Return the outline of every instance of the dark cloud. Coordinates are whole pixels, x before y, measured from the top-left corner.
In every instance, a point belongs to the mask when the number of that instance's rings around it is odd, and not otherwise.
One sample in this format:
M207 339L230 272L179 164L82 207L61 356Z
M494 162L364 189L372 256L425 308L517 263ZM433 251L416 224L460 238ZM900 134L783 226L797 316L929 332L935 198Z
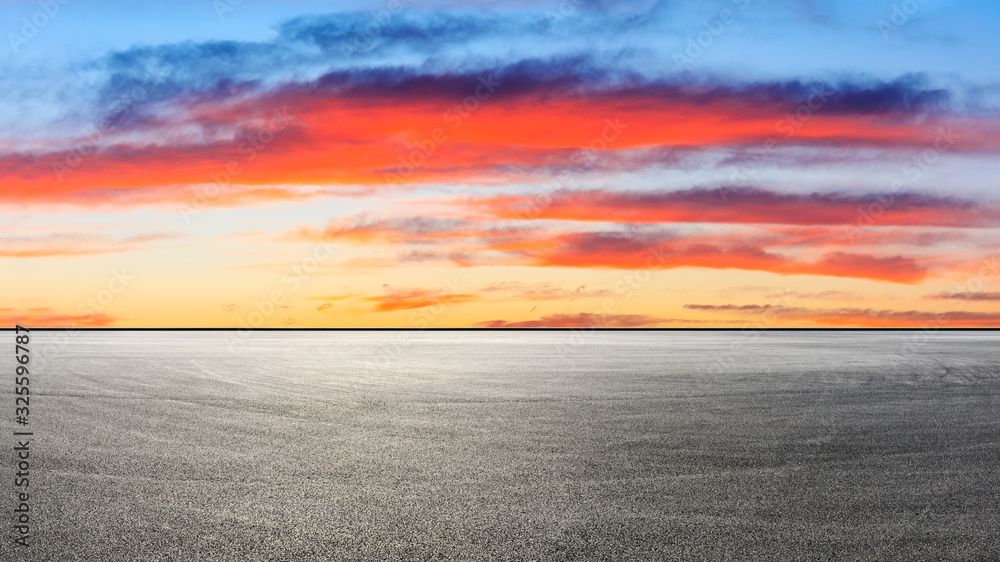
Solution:
M1000 292L955 292L951 293L943 292L927 297L934 299L956 300L971 301L1000 301Z
M495 320L476 322L475 326L484 327L505 328L558 327L603 327L614 328L637 327L654 327L669 321L669 319L637 314L610 314L576 313L574 314L558 314L543 316L540 320L518 321Z
M947 90L931 86L926 77L912 73L888 81L861 77L838 81L787 80L743 83L702 76L669 77L645 74L623 62L630 52L614 46L600 51L557 51L529 58L515 50L505 58L475 56L468 50L471 45L488 42L540 40L550 33L593 33L599 36L613 33L619 26L627 30L643 19L662 17L663 6L654 5L637 14L611 16L599 27L587 18L553 18L537 13L403 11L399 13L351 12L299 17L278 25L276 37L269 41L191 41L165 45L136 47L110 54L92 64L107 74L96 99L104 121L122 120L123 104L129 106L128 120L149 118L144 109L154 104L191 97L218 100L234 99L251 91L297 90L317 95L465 97L483 75L491 72L502 82L505 96L534 95L579 91L667 103L687 103L711 106L735 99L792 112L804 105L827 114L922 114L946 109L953 97ZM448 48L464 55L460 62L437 55ZM580 11L609 13L598 3ZM399 54L413 60L404 66L386 61L399 60Z
M900 283L915 283L927 277L927 266L910 257L898 255L875 255L834 251L829 251L816 258L805 259L780 253L775 249L789 240L788 234L767 235L758 240L736 235L690 237L655 226L639 227L627 225L621 230L555 232L514 226L501 226L468 220L436 217L403 217L373 218L362 216L335 221L322 230L309 226L297 228L285 235L292 240L340 240L357 244L377 243L400 245L421 245L420 251L401 254L399 261L434 261L449 260L461 265L526 265L546 267L595 268L646 270L691 267L764 271L785 275L817 275L878 280Z
M332 221L323 229L308 227L300 228L288 234L291 238L299 238L333 240L341 239L362 242L373 240L401 242L409 244L431 244L446 243L464 239L475 239L487 244L491 242L522 238L538 231L529 227L485 225L480 222L454 218L427 216L407 216L383 217L368 215L360 215Z
M758 305L754 304L748 305L734 305L730 304L722 305L712 305L686 304L683 308L694 310L725 311L750 312L758 312L766 310L781 310L785 311L792 310L798 310L783 306L773 305Z
M697 304L686 304L684 309L703 311L741 314L763 319L772 324L780 325L782 321L810 322L821 325L834 326L855 326L898 327L913 326L970 327L1000 327L1000 312L944 311L897 310L849 307L826 309L816 309L775 305L739 305L727 304L719 305Z
M878 280L900 283L917 283L927 276L927 267L912 258L898 255L879 256L844 252L827 252L818 259L809 261L775 252L766 246L738 237L693 238L687 239L660 232L619 232L571 233L554 238L559 244L551 248L530 252L530 264L538 266L603 268L626 269L670 269L680 267L702 267L716 269L736 269L764 271L785 275L817 275Z
M684 190L623 191L603 190L574 191L560 190L547 195L542 205L534 198L501 197L463 202L507 218L529 218L586 221L645 223L709 222L743 224L838 225L856 224L862 209L871 221L883 225L906 225L972 227L1000 225L1000 208L994 204L956 197L945 197L914 192L893 193L885 192L850 194L833 192L787 193L752 186L724 185L714 188L700 187Z
M373 55L403 51L429 53L491 37L543 32L553 24L551 20L493 13L460 13L400 11L386 9L373 12L355 12L299 17L278 26L279 40L318 47L325 53L349 57L365 54Z

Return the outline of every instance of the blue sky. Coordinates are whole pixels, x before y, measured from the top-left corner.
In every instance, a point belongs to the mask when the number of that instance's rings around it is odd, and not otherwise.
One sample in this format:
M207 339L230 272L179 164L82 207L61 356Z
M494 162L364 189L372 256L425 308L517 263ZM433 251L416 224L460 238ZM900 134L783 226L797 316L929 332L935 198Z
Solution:
M233 325L248 321L256 302L282 284L286 271L319 247L337 251L296 288L284 311L260 320L269 325L407 325L439 304L446 309L434 322L457 325L749 325L766 318L788 325L905 324L940 321L980 326L997 322L996 299L956 297L997 253L1000 91L994 57L1000 8L986 1L817 2L807 0L426 2L189 1L154 3L84 0L0 3L0 223L5 227L0 259L28 282L0 310L36 314L39 322L108 325ZM76 309L112 266L145 270L147 282L99 315L81 316ZM803 296L776 312L764 305L778 289ZM459 294L444 288L458 277L469 288ZM654 272L641 288L621 283ZM78 288L58 281L85 278Z

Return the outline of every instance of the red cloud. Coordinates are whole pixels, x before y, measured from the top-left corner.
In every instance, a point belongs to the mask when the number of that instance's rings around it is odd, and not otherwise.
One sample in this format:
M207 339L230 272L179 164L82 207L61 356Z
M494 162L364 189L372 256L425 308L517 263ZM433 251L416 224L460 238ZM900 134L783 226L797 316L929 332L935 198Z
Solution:
M59 200L70 194L96 190L215 184L221 189L231 186L367 185L448 181L497 182L502 171L571 164L576 151L617 151L652 148L757 145L775 136L775 124L787 113L787 100L770 102L732 94L663 97L658 91L635 91L623 96L612 92L585 94L556 88L527 95L497 96L482 103L473 113L455 112L445 115L440 108L453 106L453 92L420 97L411 93L356 98L313 89L289 87L238 102L208 98L192 101L173 115L148 123L142 133L148 141L135 141L136 131L75 153L81 141L67 138L59 150L0 154L0 198L15 200ZM833 112L813 116L809 125L784 142L844 146L924 146L942 122L931 116L919 121L897 115L865 116ZM991 149L991 123L963 122L962 150ZM288 114L288 120L274 125L274 110ZM202 131L203 135L179 134L185 128ZM163 140L184 138L183 143Z

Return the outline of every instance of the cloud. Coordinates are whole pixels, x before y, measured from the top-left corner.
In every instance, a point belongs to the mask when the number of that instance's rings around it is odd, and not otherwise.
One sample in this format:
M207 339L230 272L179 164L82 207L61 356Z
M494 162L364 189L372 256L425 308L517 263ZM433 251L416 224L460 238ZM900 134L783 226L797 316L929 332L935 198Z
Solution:
M0 326L7 326L22 325L30 328L53 327L107 327L118 323L120 319L104 314L100 314L78 315L62 313L46 307L40 307L24 309L17 309L9 308L0 308Z
M815 299L818 300L857 300L865 298L861 294L846 291L834 290L825 290L823 291L806 292L798 291L785 291L777 293L771 293L769 296L784 298Z
M997 151L995 107L979 108L968 100L995 97L969 94L975 86L939 85L929 76L911 73L880 79L862 75L744 79L693 73L678 74L660 64L664 30L675 23L677 5L664 2L617 4L589 1L553 18L553 6L538 5L535 9L386 9L301 16L276 25L274 37L260 41L192 41L127 48L75 65L85 69L86 78L69 81L80 90L58 93L51 112L37 112L40 136L25 140L19 130L0 141L0 199L16 202L51 199L94 190L180 189L209 182L212 175L228 175L227 183L279 190L303 185L420 184L444 181L495 183L503 174L581 166L580 155L756 146L776 137L783 144L820 147L827 153L838 147L925 148L939 128L954 125L963 132L955 151ZM247 155L274 111L289 111L299 119L251 159ZM252 197L227 199L231 204L248 205L280 196L263 190ZM791 127L787 119L805 106L810 112L807 126ZM437 129L446 140L427 144ZM230 161L241 166L238 174L226 172ZM620 124L606 131L605 120ZM70 172L53 173L61 165Z
M123 252L147 248L154 243L179 237L177 234L152 232L128 236L116 239L105 236L76 234L50 234L38 236L9 236L4 239L4 246L0 248L0 257L13 258L29 258L70 257Z
M709 223L809 225L845 225L857 222L860 209L874 207L880 225L971 227L1000 226L1000 207L994 203L916 193L882 193L852 194L815 192L807 194L787 193L747 186L723 186L716 188L695 188L684 190L662 190L645 192L596 190L577 191L563 190L536 197L508 196L463 200L458 203L500 218L633 223Z
M223 185L208 183L199 185L180 185L140 188L96 189L54 197L50 200L54 203L87 208L151 206L172 207L180 211L199 211L206 208L245 207L286 202L302 202L329 195L354 196L371 191L366 189L356 191L294 186L247 187L229 184Z
M285 234L288 239L303 239L313 241L330 241L337 240L361 243L376 241L397 243L420 244L432 244L460 239L477 239L489 242L494 241L498 242L511 239L521 239L538 231L530 227L496 226L485 225L480 222L461 219L429 216L403 216L383 217L364 214L330 221L324 229L317 229L310 226L304 226Z
M693 310L714 311L758 312L768 310L782 310L784 311L791 310L791 308L774 305L759 305L755 304L747 305L736 305L730 304L720 305L686 304L684 308Z
M707 236L687 235L655 227L594 231L553 231L515 225L493 224L473 220L427 216L373 217L362 215L333 221L321 230L307 225L292 230L283 235L286 240L332 241L337 240L359 245L379 243L397 251L396 263L411 262L450 261L462 266L479 265L515 265L541 267L628 269L668 269L687 267L765 271L783 275L817 275L867 279L900 283L916 283L928 276L928 266L911 257L888 254L878 255L836 251L828 251L812 258L794 254L779 253L776 249L798 235L779 232L767 232L757 236L725 234Z
M435 76L454 85L469 67L502 69L514 92L536 92L540 86L586 87L594 89L625 85L645 87L648 94L671 98L691 84L705 97L744 97L755 103L786 103L791 110L811 99L818 100L826 112L872 114L890 112L921 112L938 109L952 100L950 91L928 85L927 77L910 73L890 80L855 79L762 81L743 85L726 83L716 78L685 76L682 80L658 67L640 63L625 36L660 35L672 16L660 2L629 15L601 9L598 17L548 17L553 10L529 11L466 10L426 11L409 9L394 13L348 12L303 16L279 24L276 37L268 41L211 41L135 47L113 53L92 64L107 75L98 104L104 106L120 92L140 87L151 104L170 99L212 98L224 99L244 94L246 88L271 89L290 82L288 68L300 68L299 75L316 75L319 88L335 87L340 94L356 86L380 93L393 91L413 93L412 87L427 93ZM566 41L573 37L603 37L601 53L588 48L588 41ZM496 41L502 41L507 54L497 57ZM449 89L446 94L464 96L466 89ZM461 55L462 65L447 54Z
M528 16L493 13L489 14L469 12L462 13L398 11L385 10L386 13L353 12L299 17L278 26L279 41L298 43L318 48L325 54L351 58L376 58L389 54L419 53L427 55L470 43L497 37L538 33L550 27L552 21Z
M270 78L249 78L239 62L264 56L260 48L225 42L158 48L145 48L109 57L113 71L96 107L105 107L110 91L142 87L145 97L94 119L98 134L68 133L39 145L0 151L0 182L11 188L0 193L0 200L56 200L98 190L176 189L213 182L223 189L235 185L260 188L224 199L234 205L281 198L274 190L310 185L340 186L418 184L447 181L494 184L507 174L527 175L540 169L580 166L580 153L687 150L757 145L780 136L787 115L822 90L824 109L782 143L825 147L924 148L937 129L953 123L963 131L955 151L995 150L996 121L950 115L948 92L926 87L918 77L903 77L890 82L803 82L795 80L748 83L645 78L589 56L534 57L490 66L437 69L374 65L333 69L312 79L293 79L276 63L258 65L257 72L275 74ZM165 74L148 83L135 77L158 65Z
M397 251L397 257L394 263L411 262L450 261L463 265L489 264L532 248L551 244L538 228L507 225L493 225L471 220L429 216L403 216L385 217L366 215L359 215L331 221L323 229L305 225L286 232L281 239L294 242L300 240L332 242L337 241L359 245L382 244Z
M536 266L576 267L627 269L670 269L680 267L702 267L714 269L736 269L765 271L785 275L816 275L859 278L900 283L917 283L926 277L928 268L912 258L896 255L880 256L842 252L829 252L812 261L805 261L773 252L763 247L747 243L736 237L729 239L724 237L686 240L679 237L655 233L615 232L568 233L554 239L560 244L553 248L534 252L526 258L526 262Z
M540 320L518 321L494 320L478 322L473 325L480 327L503 328L559 327L603 327L614 328L637 327L656 327L670 320L641 314L617 314L569 313L543 316Z
M486 295L493 293L505 293L505 300L526 300L533 301L556 300L566 300L571 301L578 298L590 298L606 296L611 292L606 289L588 289L586 285L582 285L573 289L568 289L549 283L541 283L527 284L516 281L501 281L492 283L477 292Z
M971 301L1000 301L1000 292L954 292L950 293L946 292L942 292L935 295L931 295L926 298L935 299L954 300Z
M365 301L375 303L374 312L386 312L427 307L442 304L465 302L477 300L478 296L470 294L445 293L444 291L436 291L421 289L389 289L387 294L379 296L361 298Z
M943 311L939 312L914 310L900 311L889 309L861 308L849 307L829 309L817 309L776 305L733 305L685 304L685 309L707 312L718 312L742 315L749 315L758 320L758 324L781 326L782 322L807 323L823 326L846 327L1000 327L1000 312L978 311Z

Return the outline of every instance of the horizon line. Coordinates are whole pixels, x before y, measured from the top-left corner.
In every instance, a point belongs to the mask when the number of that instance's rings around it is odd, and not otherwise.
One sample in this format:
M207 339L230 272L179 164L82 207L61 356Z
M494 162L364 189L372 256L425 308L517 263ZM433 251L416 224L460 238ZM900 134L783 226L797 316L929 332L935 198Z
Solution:
M572 327L382 327L197 327L62 327L47 326L43 327L19 326L31 331L419 331L579 331L583 330L594 331L773 331L922 331L926 332L945 331L1000 331L1000 327L901 327L746 327L742 328L708 327L591 327L584 326ZM15 331L16 327L4 327L0 330Z

